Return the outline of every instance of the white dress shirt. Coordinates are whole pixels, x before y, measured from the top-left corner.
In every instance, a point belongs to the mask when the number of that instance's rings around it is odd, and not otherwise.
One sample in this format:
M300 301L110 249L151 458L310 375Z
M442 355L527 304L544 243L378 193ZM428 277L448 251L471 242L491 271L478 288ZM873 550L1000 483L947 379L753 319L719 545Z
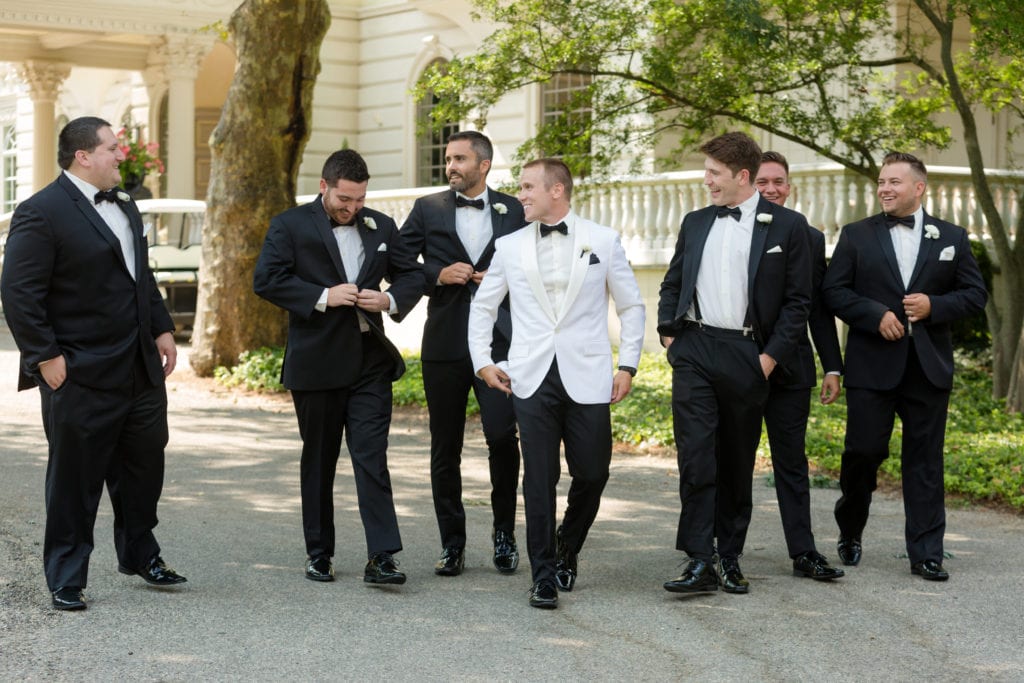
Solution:
M748 287L750 251L756 211L760 196L756 190L753 195L739 205L741 215L739 222L731 216L717 217L708 235L702 254L696 284L696 300L699 306L700 319L709 326L727 329L740 330L745 327L748 308ZM688 317L696 319L692 305Z
M922 239L923 221L923 208L919 207L914 213L914 226L910 227L902 224L898 224L890 228L890 234L904 287L908 287L917 259Z
M486 187L483 192L476 197L470 197L462 193L456 193L457 196L462 196L469 200L482 199L484 203L483 209L479 210L471 207L456 207L455 216L457 234L471 260L471 264L476 264L490 240L493 233L488 192Z
M85 196L92 203L96 210L117 239L120 244L123 257L131 277L135 280L135 256L134 241L128 216L117 203L106 201L96 203L94 198L99 189L86 181L65 170L64 174Z
M574 237L571 226L567 235L563 235L559 232L552 232L541 239L540 234L540 222L535 229L538 229L537 246L537 261L542 281L554 311L561 311L570 278L573 258ZM553 225L563 222L569 224L568 220L569 213Z

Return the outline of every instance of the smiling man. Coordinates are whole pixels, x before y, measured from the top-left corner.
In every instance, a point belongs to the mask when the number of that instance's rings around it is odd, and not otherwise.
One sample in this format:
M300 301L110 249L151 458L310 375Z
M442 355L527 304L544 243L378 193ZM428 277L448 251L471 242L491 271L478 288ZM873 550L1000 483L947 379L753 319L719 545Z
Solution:
M953 353L950 323L982 311L988 297L965 230L927 214L922 205L928 176L924 164L911 154L893 152L884 157L876 191L884 212L844 227L823 282L823 295L828 306L850 326L846 350L847 427L840 479L842 494L834 509L839 529L838 554L847 566L859 565L862 554L862 539L878 469L889 453L888 446L897 413L900 417L903 431L901 450L906 546L912 573L927 580L944 581L949 576L942 564L945 523L943 450L946 419L953 376Z
M762 199L753 184L763 154L754 140L741 133L727 133L703 144L705 181L712 205L684 216L672 260L661 286L657 325L673 369L672 396L674 432L679 461L681 510L676 547L687 554L689 561L681 576L663 585L669 592L694 593L722 590L732 593L748 593L749 585L738 565L752 511L751 487L754 461L761 430L762 413L773 373L790 373L800 336L804 335L810 303L810 268L804 216ZM712 565L718 538L719 571Z

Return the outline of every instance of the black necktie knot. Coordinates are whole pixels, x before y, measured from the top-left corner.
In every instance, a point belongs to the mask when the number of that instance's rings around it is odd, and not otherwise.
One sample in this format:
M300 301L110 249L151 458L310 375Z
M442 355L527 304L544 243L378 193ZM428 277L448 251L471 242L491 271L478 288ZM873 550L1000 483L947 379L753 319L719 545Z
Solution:
M563 221L559 223L551 226L544 224L540 224L540 236L543 238L553 232L558 232L565 236L569 233L566 225Z
M889 228L891 228L903 225L910 228L914 228L915 224L915 219L913 215L900 217L886 214L885 217L886 222Z
M99 191L94 195L94 202L98 204L104 201L108 201L116 204L121 201L118 195L118 189L116 188Z
M738 206L730 208L725 206L721 206L717 208L717 217L726 217L730 216L739 223L741 216L741 210Z
M456 208L462 208L467 207L479 210L483 210L484 206L484 200L481 198L474 199L472 200L457 194L455 198Z

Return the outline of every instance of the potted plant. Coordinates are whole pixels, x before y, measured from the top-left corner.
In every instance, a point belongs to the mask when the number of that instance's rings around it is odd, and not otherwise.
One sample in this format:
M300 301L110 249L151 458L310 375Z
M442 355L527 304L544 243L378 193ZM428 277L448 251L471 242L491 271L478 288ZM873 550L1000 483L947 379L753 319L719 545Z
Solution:
M143 185L146 176L151 173L160 174L164 172L164 164L158 155L159 145L155 142L144 143L142 139L137 137L137 132L123 128L117 133L118 143L126 159L120 163L119 168L124 189L135 198L140 198L144 194L148 196Z

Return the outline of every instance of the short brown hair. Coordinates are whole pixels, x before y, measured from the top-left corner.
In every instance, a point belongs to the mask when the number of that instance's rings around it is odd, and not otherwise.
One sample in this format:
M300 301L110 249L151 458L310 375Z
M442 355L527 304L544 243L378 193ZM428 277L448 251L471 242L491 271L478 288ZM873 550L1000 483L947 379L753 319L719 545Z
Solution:
M913 174L922 182L927 182L927 171L924 163L914 155L907 153L894 151L887 153L883 160L882 166L898 163L905 163L909 165Z
M700 148L700 151L709 157L727 166L734 176L744 169L748 170L752 182L755 177L762 159L762 151L756 142L746 134L739 132L729 132L705 142Z
M768 163L776 163L782 166L788 176L790 171L788 162L785 156L778 152L772 151L764 151L761 158L761 164Z
M549 189L555 184L562 184L566 200L571 199L573 184L572 175L567 165L559 159L553 158L541 158L529 162L523 166L524 170L532 167L539 166L543 167L545 182L545 189Z

